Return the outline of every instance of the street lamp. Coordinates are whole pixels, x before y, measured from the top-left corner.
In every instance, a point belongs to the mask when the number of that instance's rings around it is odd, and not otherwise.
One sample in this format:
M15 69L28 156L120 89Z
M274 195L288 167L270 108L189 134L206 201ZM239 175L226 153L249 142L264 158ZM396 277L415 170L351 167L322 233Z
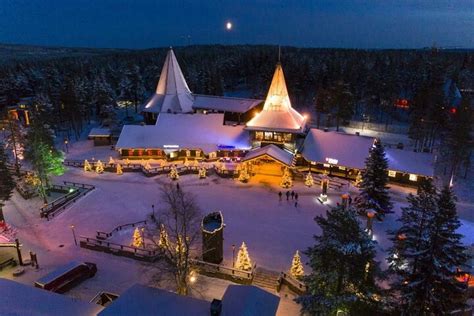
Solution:
M64 139L65 149L66 147L66 153L68 153L68 139Z
M235 244L232 244L232 266L234 269L235 263Z
M78 245L77 242L77 241L74 228L76 227L74 225L70 225L70 229L71 228L74 240L76 246Z
M373 219L375 215L375 212L373 211L368 211L366 215L367 215L367 220L366 229L370 237L372 238L373 234Z

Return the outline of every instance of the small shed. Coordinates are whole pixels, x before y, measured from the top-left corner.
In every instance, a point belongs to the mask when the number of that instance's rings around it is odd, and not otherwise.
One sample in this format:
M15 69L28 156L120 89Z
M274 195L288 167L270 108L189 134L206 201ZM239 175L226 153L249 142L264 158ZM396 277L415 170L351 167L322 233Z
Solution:
M88 135L88 139L92 139L94 142L94 146L106 146L111 145L111 138L112 134L110 129L106 128L92 128L89 134Z
M202 236L202 253L203 261L209 262L217 264L221 263L223 259L223 233L224 225L222 213L220 212L214 212L209 214L204 217L201 224Z

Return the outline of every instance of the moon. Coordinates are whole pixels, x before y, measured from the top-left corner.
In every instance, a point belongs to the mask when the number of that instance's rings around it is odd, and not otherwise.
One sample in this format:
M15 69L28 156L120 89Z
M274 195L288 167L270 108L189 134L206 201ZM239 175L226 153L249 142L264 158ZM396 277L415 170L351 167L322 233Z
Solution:
M228 31L232 30L233 25L229 20L226 24L226 30L228 30Z

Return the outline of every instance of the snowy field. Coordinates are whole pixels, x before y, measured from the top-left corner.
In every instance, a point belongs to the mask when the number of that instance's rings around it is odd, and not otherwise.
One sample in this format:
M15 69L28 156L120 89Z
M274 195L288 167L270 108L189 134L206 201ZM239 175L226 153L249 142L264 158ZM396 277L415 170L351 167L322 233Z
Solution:
M99 270L96 276L70 291L67 295L87 300L91 299L98 291L103 290L120 293L135 283L152 284L153 265L80 248L75 246L70 225L74 225L77 236L95 237L96 231L108 232L118 225L144 220L151 212L153 203L158 214L160 207L158 187L161 183L171 181L164 175L148 178L139 173L126 173L120 176L113 173L96 174L92 172L86 173L81 168L71 168L63 175L53 180L57 184L65 180L95 185L96 189L69 207L66 211L49 221L39 218L40 199L25 201L16 193L8 204L4 213L8 223L12 226L23 245L23 252L26 257L30 249L37 253L41 269L37 271L30 269L18 280L30 285L37 279L59 265L74 259L96 262ZM280 177L253 178L247 185L234 180L211 176L203 180L198 179L197 175L180 176L179 181L181 188L196 195L203 214L216 211L222 211L226 226L224 230L224 264L232 266L232 244L238 248L243 241L247 244L250 257L259 266L278 271L285 271L289 269L292 257L296 250L302 251L313 244L313 235L321 232L314 220L315 216L325 214L327 207L316 199L320 192L319 186L308 188L296 180L293 190L299 194L298 207L284 196L281 202L278 197L279 185ZM415 190L393 185L391 190L395 214L388 215L383 223L374 222L375 237L378 242L378 258L385 269L385 251L390 245L385 231L396 228L400 209L405 203L407 194ZM117 157L110 147L92 147L91 141L76 143L70 150L69 159L101 159L108 161L109 156ZM219 298L229 282L200 276L199 288L195 295L206 299ZM466 237L464 241L468 244L474 243L474 224L467 215L473 207L468 206L460 214L464 224L460 230ZM342 191L329 191L329 206L339 202L341 193L350 192L355 196L357 189L347 185ZM297 313L298 307L288 298L284 298L279 311L280 315ZM11 271L0 271L0 276L11 278ZM132 230L128 240L132 241Z

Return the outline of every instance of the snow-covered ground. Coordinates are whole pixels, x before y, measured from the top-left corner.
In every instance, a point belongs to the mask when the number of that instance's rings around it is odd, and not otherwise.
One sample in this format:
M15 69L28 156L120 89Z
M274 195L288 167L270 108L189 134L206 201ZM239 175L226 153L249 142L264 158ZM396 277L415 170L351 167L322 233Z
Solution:
M158 214L160 207L158 190L160 183L171 181L164 175L148 178L139 173L126 173L122 175L111 173L97 174L92 172L86 173L81 168L71 168L63 175L53 180L58 183L65 180L95 185L96 189L69 207L66 211L49 221L39 218L40 199L25 201L17 194L8 202L5 211L6 219L22 242L24 256L31 250L37 253L40 266L39 272L31 268L17 281L29 284L56 267L73 259L95 262L99 269L97 275L66 294L89 301L99 290L120 293L135 283L153 284L154 265L112 255L79 248L75 246L70 225L74 225L77 235L93 237L97 231L109 231L119 225L144 220L151 212L153 203ZM197 175L186 175L179 178L180 187L195 194L203 213L222 211L226 226L224 230L224 264L232 265L232 245L239 246L244 240L247 245L250 257L259 266L278 271L288 270L295 250L304 250L313 243L313 235L320 233L320 229L314 221L315 216L325 214L327 207L317 200L320 191L319 187L308 188L297 180L292 190L299 194L298 207L294 206L294 201L279 200L278 191L286 192L279 187L280 177L254 177L247 185L234 180L211 176L203 180L198 179ZM395 214L388 215L383 223L374 222L375 237L378 242L378 258L385 268L385 251L390 245L386 231L397 227L397 219L401 208L406 202L406 195L415 190L392 185L391 193L393 198ZM93 147L91 141L82 141L71 145L68 159L101 159L107 162L109 156L116 158L115 152L108 147ZM194 295L210 300L221 296L229 282L200 276L199 288ZM470 244L474 242L474 223L462 212L463 227L459 231L466 236L465 243ZM283 294L279 315L289 315L298 313L298 306ZM334 205L340 201L340 195L348 191L355 194L357 189L349 186L340 191L329 191L329 205ZM11 270L0 271L0 277L11 277ZM132 229L128 241L132 240ZM303 256L304 263L307 258Z

